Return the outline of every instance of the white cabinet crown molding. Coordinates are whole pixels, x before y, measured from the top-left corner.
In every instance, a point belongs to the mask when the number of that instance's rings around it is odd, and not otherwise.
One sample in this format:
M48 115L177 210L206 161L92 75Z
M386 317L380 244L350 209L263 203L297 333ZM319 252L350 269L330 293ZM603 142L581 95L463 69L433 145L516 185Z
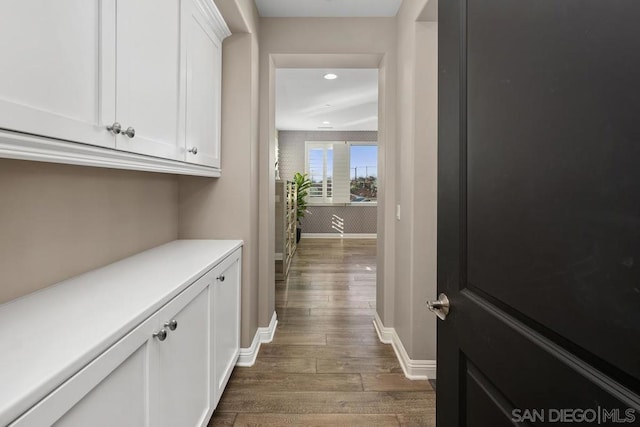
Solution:
M193 0L194 4L196 4L207 19L209 25L221 41L232 34L218 9L212 0Z

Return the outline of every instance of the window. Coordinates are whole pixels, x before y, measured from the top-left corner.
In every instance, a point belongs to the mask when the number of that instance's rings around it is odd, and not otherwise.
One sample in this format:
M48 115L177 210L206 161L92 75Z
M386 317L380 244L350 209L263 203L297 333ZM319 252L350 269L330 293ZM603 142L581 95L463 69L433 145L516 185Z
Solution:
M377 145L351 144L350 149L350 201L354 203L377 202L377 179L378 149Z
M353 203L362 204L377 202L377 160L378 148L375 143L353 143L341 141L339 142L306 142L306 171L309 175L312 183L309 193L309 204Z

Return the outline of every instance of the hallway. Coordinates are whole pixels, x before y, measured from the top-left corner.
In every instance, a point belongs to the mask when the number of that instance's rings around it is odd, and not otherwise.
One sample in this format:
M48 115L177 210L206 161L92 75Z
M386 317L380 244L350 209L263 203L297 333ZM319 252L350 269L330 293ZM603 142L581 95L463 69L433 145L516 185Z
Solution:
M406 380L391 346L380 343L372 323L375 311L376 279L376 241L372 239L303 239L299 244L287 281L276 282L276 309L279 323L272 343L262 345L255 365L250 368L236 368L209 426L254 425L276 426L287 425L342 426L435 426L435 392L427 381Z

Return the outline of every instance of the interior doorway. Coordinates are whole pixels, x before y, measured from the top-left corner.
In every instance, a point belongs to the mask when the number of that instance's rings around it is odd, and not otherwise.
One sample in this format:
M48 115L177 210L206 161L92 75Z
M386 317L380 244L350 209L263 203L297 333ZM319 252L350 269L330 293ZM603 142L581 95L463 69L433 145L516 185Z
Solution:
M384 61L384 55L361 55L356 58L343 55L321 55L323 60L313 55L288 55L283 60L274 54L270 72L271 98L269 102L272 110L269 119L273 142L272 151L274 170L274 180L279 179L278 186L286 187L286 180L292 180L296 173L305 174L312 180L301 226L302 238L378 238L381 223L384 229L384 196L386 183L384 179L385 133L378 125L385 116L384 106L378 102L380 94L384 95L385 85L384 73L378 69ZM286 278L283 265L287 262L282 238L284 226L279 225L282 215L282 199L287 196L281 190L279 195L274 195L274 208L270 213L275 222L273 262L276 279ZM377 241L375 270L384 271L380 266L385 250L380 250L381 244ZM372 306L375 312L377 296L386 294L377 288ZM269 284L272 289L275 304L275 284ZM385 281L377 279L376 285Z

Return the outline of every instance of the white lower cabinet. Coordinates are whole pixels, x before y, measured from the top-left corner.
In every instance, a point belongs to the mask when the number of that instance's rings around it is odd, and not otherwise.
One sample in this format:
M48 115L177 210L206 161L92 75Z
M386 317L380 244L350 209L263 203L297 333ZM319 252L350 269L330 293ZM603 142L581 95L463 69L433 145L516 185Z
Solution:
M216 406L228 381L239 355L240 339L240 286L241 262L239 257L230 257L221 264L215 273L215 284L212 289L211 296L211 304L213 308L213 341L214 365L212 387L213 385L214 406Z
M186 426L205 426L217 405L238 357L239 347L241 248L237 250L166 304L155 313L65 382L13 423L11 427L55 425L60 426L136 427L141 426Z

